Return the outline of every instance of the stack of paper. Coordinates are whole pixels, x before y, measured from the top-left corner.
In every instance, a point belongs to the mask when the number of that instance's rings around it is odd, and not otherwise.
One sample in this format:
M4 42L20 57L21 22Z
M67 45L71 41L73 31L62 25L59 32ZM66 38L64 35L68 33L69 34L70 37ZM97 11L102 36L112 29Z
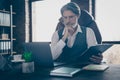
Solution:
M83 70L87 70L96 71L102 71L106 70L109 66L105 64L91 64L89 65L88 65L84 67L83 66Z

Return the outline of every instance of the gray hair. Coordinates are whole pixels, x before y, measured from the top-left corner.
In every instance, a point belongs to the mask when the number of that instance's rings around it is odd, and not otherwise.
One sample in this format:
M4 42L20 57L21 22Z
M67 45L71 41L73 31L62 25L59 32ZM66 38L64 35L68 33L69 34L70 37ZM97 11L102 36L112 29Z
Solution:
M80 8L76 3L72 2L68 3L61 8L61 13L63 16L63 12L66 10L70 10L71 11L78 16L80 16L81 12L80 13Z

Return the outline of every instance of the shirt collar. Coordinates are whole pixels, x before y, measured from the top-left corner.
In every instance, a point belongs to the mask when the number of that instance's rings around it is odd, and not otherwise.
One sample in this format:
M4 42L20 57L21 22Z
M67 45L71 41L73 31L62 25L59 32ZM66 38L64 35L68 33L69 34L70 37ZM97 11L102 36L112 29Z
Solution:
M76 36L78 32L79 32L83 33L82 32L80 25L78 25L76 32L72 35L75 36Z
M81 32L82 34L82 30L80 25L78 25L78 27L76 31L77 32Z

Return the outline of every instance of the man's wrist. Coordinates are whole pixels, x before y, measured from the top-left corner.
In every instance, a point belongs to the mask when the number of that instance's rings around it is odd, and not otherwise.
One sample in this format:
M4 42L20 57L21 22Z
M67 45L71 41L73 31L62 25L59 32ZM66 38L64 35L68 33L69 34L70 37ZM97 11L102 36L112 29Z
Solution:
M64 37L62 37L62 41L64 41L65 43L66 38Z
M68 36L66 35L65 34L62 38L63 41L65 42Z

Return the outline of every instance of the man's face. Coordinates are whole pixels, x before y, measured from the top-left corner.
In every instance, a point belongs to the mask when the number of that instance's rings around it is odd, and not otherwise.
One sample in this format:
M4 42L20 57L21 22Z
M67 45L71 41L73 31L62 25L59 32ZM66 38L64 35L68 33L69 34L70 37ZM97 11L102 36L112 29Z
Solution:
M62 15L64 23L65 26L71 26L71 27L75 25L78 21L78 16L73 13L73 12L69 10L65 10L63 13L63 17Z

